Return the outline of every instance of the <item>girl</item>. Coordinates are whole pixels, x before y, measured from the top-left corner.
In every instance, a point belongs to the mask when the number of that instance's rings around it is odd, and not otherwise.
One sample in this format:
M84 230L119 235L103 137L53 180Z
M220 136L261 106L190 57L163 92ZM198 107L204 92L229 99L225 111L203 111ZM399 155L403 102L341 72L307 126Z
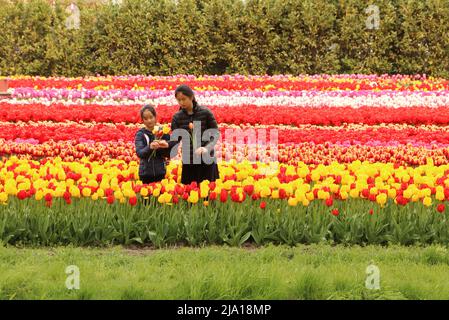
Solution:
M175 96L181 109L173 116L171 127L172 132L177 129L187 130L193 138L193 131L199 129L202 137L205 130L214 129L208 131L212 133L212 137L206 141L201 140L196 143L192 140L190 144L190 148L185 148L183 143L183 159L181 183L185 184L189 184L194 181L198 183L204 180L214 181L219 178L218 167L213 148L219 137L219 133L217 123L214 116L208 108L199 105L196 100L192 89L186 85L181 85L175 89ZM170 149L179 144L180 139L169 142ZM201 155L205 156L208 152L209 161L205 162ZM193 161L194 157L200 157L201 161ZM200 128L192 128L196 124L200 124ZM198 145L194 149L194 144Z
M171 137L167 134L162 136L161 140L156 140L155 136L153 132L156 122L156 112L154 107L150 105L145 105L140 111L140 116L145 127L140 129L135 136L135 146L137 155L140 159L139 172L139 179L145 184L162 180L165 176L166 172L164 157L168 157L168 142Z

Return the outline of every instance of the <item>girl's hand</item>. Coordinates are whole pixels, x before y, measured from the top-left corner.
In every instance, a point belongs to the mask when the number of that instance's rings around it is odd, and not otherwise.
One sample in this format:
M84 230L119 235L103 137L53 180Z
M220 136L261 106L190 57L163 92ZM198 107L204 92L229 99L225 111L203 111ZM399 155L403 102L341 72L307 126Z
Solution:
M159 143L156 141L154 141L150 143L150 149L153 149L154 150L159 148Z
M158 144L160 148L168 148L169 146L167 141L165 140L158 140Z
M201 147L197 149L196 148L195 154L199 156L200 155L208 152L208 151L205 147Z

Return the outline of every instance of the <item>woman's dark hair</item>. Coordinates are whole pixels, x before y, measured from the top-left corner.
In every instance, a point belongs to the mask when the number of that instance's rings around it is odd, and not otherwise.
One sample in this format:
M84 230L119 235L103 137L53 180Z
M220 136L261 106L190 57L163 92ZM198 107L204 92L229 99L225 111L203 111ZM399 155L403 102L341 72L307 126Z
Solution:
M194 106L197 106L198 104L195 98L194 92L188 85L182 84L183 85L179 85L175 90L175 98L179 92L190 98L194 97L192 101Z
M152 116L156 117L156 111L154 106L148 104L146 105L145 105L141 108L140 113L141 118L143 121L143 115L145 111L149 111L154 115Z

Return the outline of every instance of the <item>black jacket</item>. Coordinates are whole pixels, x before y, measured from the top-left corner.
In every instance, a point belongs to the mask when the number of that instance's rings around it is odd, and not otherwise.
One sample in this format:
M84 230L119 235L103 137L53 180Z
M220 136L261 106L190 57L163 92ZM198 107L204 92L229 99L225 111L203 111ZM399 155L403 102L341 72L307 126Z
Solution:
M158 176L165 175L166 171L164 158L169 156L169 152L168 149L157 149L153 156L153 149L150 149L151 142L155 140L154 134L145 128L141 128L135 135L135 147L137 155L140 159L139 172L139 177L154 177ZM170 136L168 134L161 137L168 142L170 140Z
M171 128L172 132L177 129L182 129L187 130L191 135L193 131L189 129L189 124L198 121L201 123L201 136L194 140L198 149L201 146L209 150L211 157L214 157L214 146L219 138L219 129L215 118L212 112L207 108L199 105L195 103L193 109L193 114L189 115L184 109L180 109L172 118ZM183 159L185 159L187 151L189 155L192 164L194 151L193 148L193 141L190 141L190 150L182 150L183 154ZM203 133L208 129L216 129L210 138L202 142ZM175 139L172 135L172 139L169 143L170 150L178 144L181 138Z

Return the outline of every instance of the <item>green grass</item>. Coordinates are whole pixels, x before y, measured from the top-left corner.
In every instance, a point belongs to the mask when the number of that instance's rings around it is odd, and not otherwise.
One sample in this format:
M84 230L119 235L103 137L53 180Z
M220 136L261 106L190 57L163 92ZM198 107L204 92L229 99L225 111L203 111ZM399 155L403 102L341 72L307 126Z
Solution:
M449 250L445 247L439 246L417 247L391 246L387 247L371 246L363 247L355 246L303 245L292 247L270 245L262 248L247 248L217 247L191 248L187 247L162 249L113 247L109 248L78 248L74 247L34 248L0 247L0 299L6 299L449 299ZM380 268L380 290L365 289L366 267L372 262ZM77 265L80 270L80 290L68 290L65 285L67 275L64 269L69 265Z

